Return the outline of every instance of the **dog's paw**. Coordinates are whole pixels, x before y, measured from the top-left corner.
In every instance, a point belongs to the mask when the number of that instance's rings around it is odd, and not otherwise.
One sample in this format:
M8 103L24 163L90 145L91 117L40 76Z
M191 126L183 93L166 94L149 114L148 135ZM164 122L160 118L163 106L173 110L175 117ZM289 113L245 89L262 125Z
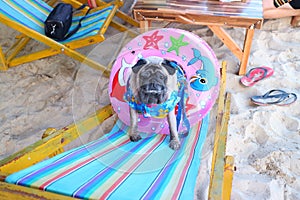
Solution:
M141 139L142 139L140 135L132 135L134 136L130 136L130 140L133 142L136 142L140 140Z
M169 147L174 150L176 150L180 149L180 142L177 140L171 140L169 144Z

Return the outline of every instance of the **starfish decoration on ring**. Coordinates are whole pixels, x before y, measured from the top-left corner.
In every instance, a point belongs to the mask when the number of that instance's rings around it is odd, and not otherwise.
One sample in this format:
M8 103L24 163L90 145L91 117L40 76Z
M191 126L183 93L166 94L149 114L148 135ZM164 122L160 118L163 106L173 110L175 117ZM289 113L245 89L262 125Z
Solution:
M158 43L162 38L163 40L163 36L161 35L157 35L159 31L155 31L152 35L148 36L143 36L143 37L146 41L146 43L143 48L144 48L144 50L150 49L151 47L157 49L158 49Z
M175 51L178 57L179 55L179 49L180 47L188 45L190 43L182 41L184 37L183 33L178 39L174 38L175 37L170 36L170 39L172 43L172 45L168 50L168 52L170 52L174 50L175 50Z

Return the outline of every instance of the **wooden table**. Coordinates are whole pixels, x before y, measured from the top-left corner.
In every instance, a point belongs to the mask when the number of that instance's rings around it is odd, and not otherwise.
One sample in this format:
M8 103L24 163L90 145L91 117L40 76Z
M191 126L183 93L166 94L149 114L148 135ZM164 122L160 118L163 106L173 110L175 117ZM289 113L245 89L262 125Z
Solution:
M231 51L238 59L240 63L239 75L243 75L246 73L249 56L255 29L261 29L263 22L263 15L262 0L247 0L244 2L222 2L218 0L138 0L133 9L134 18L140 21L140 26L146 30L151 26L151 21L161 21L176 22L188 24L203 25L207 25L213 32ZM243 47L241 49L230 35L225 31L223 27L236 27L245 29L245 35Z

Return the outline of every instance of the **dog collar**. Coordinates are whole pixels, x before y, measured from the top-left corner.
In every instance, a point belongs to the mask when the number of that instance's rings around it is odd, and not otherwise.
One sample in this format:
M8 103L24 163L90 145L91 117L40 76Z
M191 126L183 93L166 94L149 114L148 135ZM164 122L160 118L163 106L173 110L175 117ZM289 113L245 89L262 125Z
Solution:
M133 92L129 89L128 89L124 97L125 101L127 101L129 106L138 112L143 114L144 117L150 117L163 118L171 111L172 111L180 100L181 99L175 91L172 92L169 99L163 103L159 104L147 104L141 103L136 101L136 99L132 93Z

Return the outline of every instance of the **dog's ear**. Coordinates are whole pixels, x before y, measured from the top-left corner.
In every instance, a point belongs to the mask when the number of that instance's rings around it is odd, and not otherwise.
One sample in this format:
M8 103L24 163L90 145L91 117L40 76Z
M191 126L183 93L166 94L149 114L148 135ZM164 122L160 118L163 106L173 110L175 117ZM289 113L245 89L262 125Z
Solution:
M175 61L171 61L164 59L163 63L162 61L162 66L165 67L165 68L168 72L170 75L174 75L174 74L176 71L178 65Z
M138 60L138 62L132 67L132 71L135 73L137 73L142 67L143 66L148 62L144 59L142 59Z

